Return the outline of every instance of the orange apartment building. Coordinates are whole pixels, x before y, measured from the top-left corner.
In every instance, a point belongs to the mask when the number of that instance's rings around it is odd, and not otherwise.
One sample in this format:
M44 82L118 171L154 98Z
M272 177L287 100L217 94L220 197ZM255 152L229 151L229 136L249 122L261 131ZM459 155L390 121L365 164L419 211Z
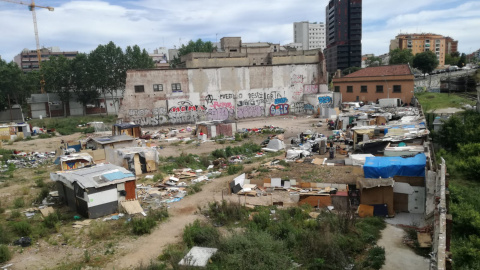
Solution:
M399 98L405 103L411 103L414 93L414 76L408 64L392 65L386 66L368 67L340 78L336 76L333 80L334 91L342 93L342 102L348 102L363 101L364 103L375 102L379 99L386 98Z
M443 37L445 36L429 33L423 33L421 34L400 34L395 37L395 39L391 40L390 47L390 51L398 48L403 49L410 49L413 55L426 51L430 50L436 54L439 61L439 67L443 67L445 64L445 55L457 51L458 45L458 41L454 40L450 37Z

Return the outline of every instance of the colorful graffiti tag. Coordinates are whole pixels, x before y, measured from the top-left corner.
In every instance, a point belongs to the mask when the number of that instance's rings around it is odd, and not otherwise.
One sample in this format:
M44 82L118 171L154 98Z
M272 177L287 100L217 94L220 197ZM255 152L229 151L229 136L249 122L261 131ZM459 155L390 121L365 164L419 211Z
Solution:
M247 106L237 107L237 118L241 119L246 118L259 117L263 116L263 111L261 106L253 105L255 106Z
M272 116L287 115L289 112L289 104L273 104L275 105L271 105L270 110L270 115Z

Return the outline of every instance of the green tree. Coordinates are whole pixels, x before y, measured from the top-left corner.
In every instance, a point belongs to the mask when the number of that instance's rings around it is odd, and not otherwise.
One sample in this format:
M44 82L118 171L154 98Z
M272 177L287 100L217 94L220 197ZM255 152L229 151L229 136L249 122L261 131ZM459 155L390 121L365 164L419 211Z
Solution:
M106 96L107 92L113 95L113 91L125 89L126 73L126 69L124 53L120 47L117 47L112 41L105 45L99 45L95 50L90 53L88 58L91 83L92 87L98 90L103 95L105 108L107 109ZM108 115L108 110L106 110L106 114Z
M95 101L100 95L100 93L92 85L90 78L89 66L88 59L88 55L81 53L76 56L71 62L72 78L72 88L75 94L77 102L81 103L83 107L83 115L87 114L86 113L86 105Z
M26 106L26 98L29 97L31 93L38 92L40 88L39 83L40 78L38 71L32 71L27 73L23 73L16 63L12 62L8 63L5 61L0 59L0 111L4 110L8 108L9 100L11 105L16 104L20 104L25 110Z
M441 131L435 134L434 139L444 148L449 151L456 152L458 151L460 145L464 145L470 143L480 143L480 136L477 135L480 134L480 114L472 110L468 110L453 116L444 122L443 126Z
M153 60L145 49L142 50L138 45L134 45L133 47L128 46L126 49L125 54L125 66L126 70L131 69L145 69L154 68L155 64Z
M465 66L467 62L466 54L464 53L462 53L457 63L457 66L461 68Z
M451 55L453 54L446 54L445 57L445 65L457 65L458 61L459 61L459 57L455 57Z
M418 69L423 73L430 73L437 67L439 62L435 53L431 51L427 51L420 53L416 54L413 60L413 67Z
M411 65L413 64L413 59L414 57L410 49L401 49L397 48L397 49L390 51L389 54L390 57L389 62L390 65L399 64L407 64L407 63Z
M372 56L368 58L365 61L366 66L369 67L374 66L378 66L382 65L382 59L380 57Z
M178 53L178 55L174 57L175 58L171 60L171 67L174 68L181 67L182 63L181 62L181 57L190 53L195 52L212 52L215 48L212 43L212 42L209 41L205 42L200 39L198 39L198 40L194 42L194 41L190 40L186 46L182 44L181 48L179 48Z
M66 107L72 95L72 79L71 60L62 55L57 56L50 56L49 61L45 61L42 65L42 73L44 74L45 84L45 91L50 92L56 93L63 104L63 108L64 116L66 116Z

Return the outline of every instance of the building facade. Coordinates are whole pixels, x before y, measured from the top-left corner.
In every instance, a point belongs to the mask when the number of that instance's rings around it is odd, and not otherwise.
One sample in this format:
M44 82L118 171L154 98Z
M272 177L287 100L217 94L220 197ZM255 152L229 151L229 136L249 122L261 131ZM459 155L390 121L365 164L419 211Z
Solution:
M22 52L14 57L14 62L20 67L23 72L26 72L34 70L39 70L39 64L37 52L36 50L32 50L24 49ZM67 52L61 51L59 47L50 47L48 48L43 48L39 51L41 51L41 61L47 61L52 56L57 56L64 55L67 59L71 59L75 58L79 51L73 51Z
M304 55L295 56L286 54L282 52L272 53L272 65L250 65L247 58L245 65L241 65L241 60L225 58L197 58L214 63L227 63L222 61L232 61L230 66L212 67L201 66L197 68L161 70L157 69L149 70L131 70L127 72L126 88L122 105L119 114L119 122L132 122L145 126L156 126L164 124L194 123L201 121L219 121L293 114L303 114L307 110L313 111L319 104L318 96L332 96L328 91L323 54L317 50L316 57L308 58L311 62L295 63L307 59ZM184 57L195 59L194 54L189 54ZM307 94L311 101L306 101Z
M362 32L362 0L330 0L326 8L326 48L324 52L326 60L327 70L330 73L335 73L338 69L342 70L349 67L361 67L361 61L362 50L361 46Z
M334 91L342 93L342 102L349 102L362 101L366 103L371 102L375 103L378 99L387 98L399 98L405 103L411 103L414 92L414 76L408 64L401 65L392 65L386 66L368 67L340 78L333 78Z
M298 43L302 44L302 50L322 49L321 50L325 49L326 44L326 40L325 35L326 35L325 28L325 24L321 22L320 23L314 22L315 23L310 23L306 21L300 22L295 22L293 26L294 34L294 44Z
M454 52L457 52L458 45L458 41L454 40L450 37L443 37L445 36L429 33L423 33L419 34L413 33L415 34L400 34L395 37L390 43L390 51L396 49L410 49L413 55L427 51L431 51L435 53L439 62L439 66L442 67L445 65L445 56Z

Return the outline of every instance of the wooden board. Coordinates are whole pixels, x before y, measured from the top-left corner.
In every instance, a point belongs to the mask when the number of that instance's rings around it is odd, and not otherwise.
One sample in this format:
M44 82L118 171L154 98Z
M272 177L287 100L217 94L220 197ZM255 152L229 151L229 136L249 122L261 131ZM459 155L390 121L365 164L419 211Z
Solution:
M135 214L143 212L143 208L140 205L139 201L135 200L133 201L124 201L120 202L123 209L129 214Z
M128 200L132 200L136 199L135 188L136 190L136 184L135 180L131 180L133 181L129 181L125 182L125 190L127 194L126 193L125 199Z

